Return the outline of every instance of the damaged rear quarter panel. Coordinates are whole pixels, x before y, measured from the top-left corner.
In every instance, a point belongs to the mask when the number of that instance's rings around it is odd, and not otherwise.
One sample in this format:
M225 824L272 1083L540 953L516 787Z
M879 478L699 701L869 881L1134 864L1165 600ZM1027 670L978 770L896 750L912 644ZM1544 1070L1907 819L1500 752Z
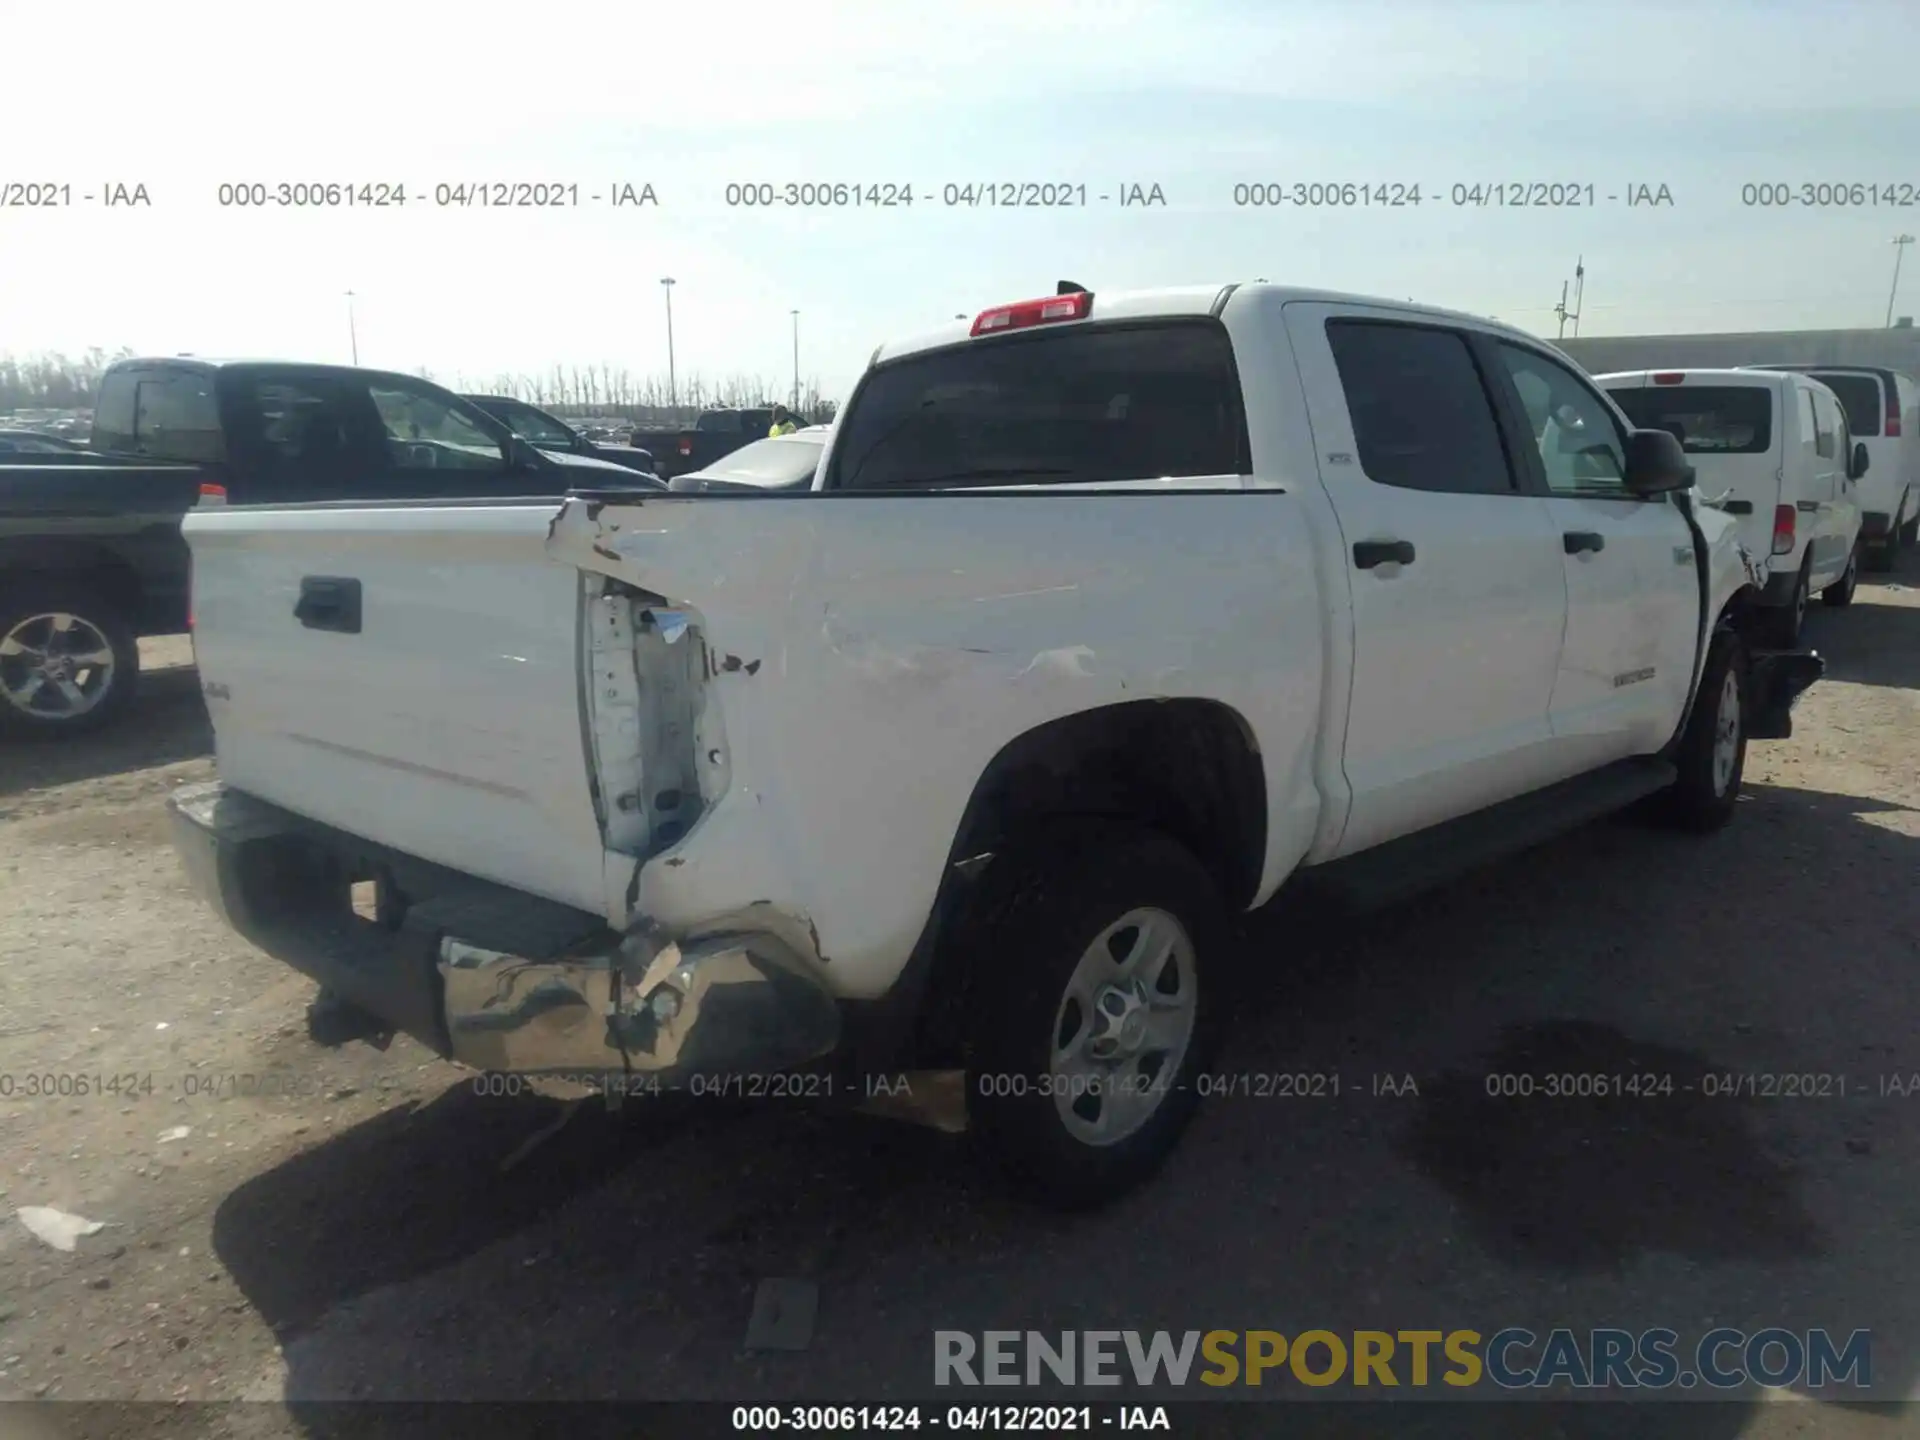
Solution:
M1193 697L1222 701L1245 718L1263 758L1271 817L1266 873L1277 881L1306 848L1312 813L1295 802L1310 780L1322 674L1321 606L1303 522L1293 496L1272 490L1195 495L981 494L927 496L651 497L631 503L570 500L549 534L552 558L634 585L683 613L706 659L704 703L724 726L726 754L703 773L720 779L689 834L642 864L631 905L676 933L722 927L747 908L789 916L838 994L861 999L886 992L925 923L970 793L998 750L1031 728L1083 709L1143 699Z

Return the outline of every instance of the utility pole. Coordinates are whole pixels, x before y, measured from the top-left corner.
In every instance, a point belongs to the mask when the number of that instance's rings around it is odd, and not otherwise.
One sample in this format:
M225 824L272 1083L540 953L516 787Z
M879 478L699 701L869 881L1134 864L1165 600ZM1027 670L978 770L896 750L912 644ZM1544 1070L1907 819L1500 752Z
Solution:
M660 280L665 296L670 397L670 409L677 409L677 384L675 370L673 331L671 301L671 290L676 281L671 277L664 277Z
M800 390L799 369L798 308L791 310L793 334L793 386L792 411L796 416L799 411L799 400Z
M1896 252L1896 257L1886 316L1885 325L1890 328L1892 324L1902 257L1906 246L1915 243L1915 236L1903 233L1893 238L1892 242Z
M1568 309L1568 282L1563 281L1562 295L1554 310L1559 322L1558 338L1564 338L1567 321L1573 319L1576 338L1578 333L1579 310L1584 287L1584 268L1583 259L1577 260L1575 274L1574 309Z
M1583 257L1578 257L1576 262L1575 281L1575 311L1573 315L1575 339L1579 334L1579 321L1584 308L1583 300L1584 294L1584 268Z
M357 368L358 363L357 340L357 331L355 323L354 302L355 293L349 289L345 292L349 325L352 362Z

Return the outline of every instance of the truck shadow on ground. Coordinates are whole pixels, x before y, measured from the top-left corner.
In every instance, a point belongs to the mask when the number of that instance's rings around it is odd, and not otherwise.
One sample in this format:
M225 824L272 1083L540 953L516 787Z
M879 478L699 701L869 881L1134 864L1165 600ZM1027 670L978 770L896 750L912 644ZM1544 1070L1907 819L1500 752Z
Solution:
M0 800L104 776L123 774L211 755L214 737L199 686L198 671L190 665L171 665L143 672L129 710L100 731L61 738L6 738L0 741Z
M425 1108L383 1115L247 1182L215 1215L214 1245L243 1292L283 1337L287 1396L311 1434L343 1434L329 1400L787 1399L1064 1400L1067 1393L934 1390L931 1336L936 1329L1476 1327L1729 1324L1875 1329L1874 1391L1905 1394L1917 1367L1891 1343L1917 1329L1907 1282L1915 1237L1892 1217L1912 1181L1883 1143L1902 1113L1885 1105L1841 1112L1685 1091L1707 1073L1842 1070L1900 1046L1916 1029L1914 840L1892 828L1899 807L1853 797L1752 786L1733 828L1702 841L1615 821L1583 830L1395 911L1355 922L1273 906L1249 926L1252 973L1222 1074L1336 1073L1344 1083L1337 1100L1216 1099L1160 1179L1105 1211L1069 1219L1026 1208L975 1163L964 1138L829 1110L631 1101L619 1117L590 1106L505 1175L500 1160L558 1112L547 1100L484 1098L459 1085ZM1394 1434L1736 1436L1753 1418L1752 1404L1599 1405L1548 1414L1537 1406L1394 1406ZM741 1339L758 1281L810 1277L822 1293L813 1342L803 1354L748 1354ZM1567 1099L1488 1095L1488 1074L1672 1074L1673 1093ZM1360 1416L1348 1405L1288 1407L1288 1434L1350 1434ZM1418 1094L1373 1094L1368 1076L1414 1076ZM1292 1383L1237 1398L1300 1398Z

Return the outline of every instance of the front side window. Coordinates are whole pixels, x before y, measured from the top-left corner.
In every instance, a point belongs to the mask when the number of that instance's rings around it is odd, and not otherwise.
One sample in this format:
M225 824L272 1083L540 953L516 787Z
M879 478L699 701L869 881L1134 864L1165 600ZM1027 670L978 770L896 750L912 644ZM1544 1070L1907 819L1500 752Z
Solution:
M374 384L367 390L386 432L390 462L400 469L504 469L506 461L495 435L444 396L394 385Z
M1196 320L1152 325L1073 326L944 347L887 364L868 375L841 427L826 488L899 491L977 485L1112 483L1155 478L1239 476L1250 470L1239 386L1228 336L1216 320Z
M1821 458L1831 459L1837 456L1836 431L1837 427L1836 406L1825 394L1814 393L1812 397L1815 417L1815 452Z
M1539 353L1502 342L1497 348L1517 391L1551 491L1558 494L1625 496L1625 446L1617 424L1601 397L1564 366Z

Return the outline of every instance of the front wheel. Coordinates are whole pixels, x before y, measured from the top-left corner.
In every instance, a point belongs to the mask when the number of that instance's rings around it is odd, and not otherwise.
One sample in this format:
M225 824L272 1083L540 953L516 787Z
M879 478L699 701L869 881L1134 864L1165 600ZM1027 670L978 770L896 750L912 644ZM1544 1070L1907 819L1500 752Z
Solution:
M1853 602L1857 585L1860 554L1857 545L1850 555L1846 570L1840 578L1822 591L1822 602L1830 608L1844 608Z
M1747 735L1745 718L1749 708L1750 670L1745 645L1734 631L1721 629L1713 636L1696 701L1674 758L1679 774L1666 796L1665 818L1679 828L1703 834L1721 828L1732 818L1744 770Z
M968 1007L968 1113L979 1141L1017 1186L1047 1203L1079 1209L1113 1200L1150 1176L1172 1151L1197 1107L1199 1074L1214 1048L1234 935L1212 878L1188 850L1157 831L1091 823L1048 831L1043 840L999 857L983 880Z

